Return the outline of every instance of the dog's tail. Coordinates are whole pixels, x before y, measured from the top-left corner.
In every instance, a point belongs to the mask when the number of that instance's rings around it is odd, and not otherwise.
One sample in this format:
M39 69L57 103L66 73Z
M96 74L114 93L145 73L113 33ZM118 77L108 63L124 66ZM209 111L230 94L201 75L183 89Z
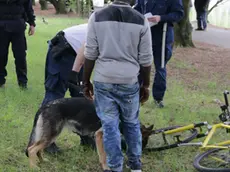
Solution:
M39 109L36 114L34 119L33 126L29 139L29 141L25 151L26 156L28 157L28 148L34 143L35 139L35 133L36 135L35 131L38 119L40 114L41 114L42 108L39 108Z

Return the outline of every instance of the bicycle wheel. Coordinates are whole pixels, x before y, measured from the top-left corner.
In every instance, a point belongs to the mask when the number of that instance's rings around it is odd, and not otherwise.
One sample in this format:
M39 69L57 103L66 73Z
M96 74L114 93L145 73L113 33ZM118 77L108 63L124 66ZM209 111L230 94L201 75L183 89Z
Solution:
M207 172L229 172L230 170L230 150L228 149L212 149L198 155L195 159L193 163L193 165L198 171Z
M179 146L179 144L183 143L187 143L195 139L198 134L197 130L195 129L186 130L179 133L172 134L166 135L162 134L166 131L174 129L181 127L182 126L170 126L172 127L163 128L155 130L154 130L152 134L149 138L148 144L144 150L149 151L159 151L174 148ZM160 139L159 137L161 134L162 138ZM173 136L173 139L169 138Z

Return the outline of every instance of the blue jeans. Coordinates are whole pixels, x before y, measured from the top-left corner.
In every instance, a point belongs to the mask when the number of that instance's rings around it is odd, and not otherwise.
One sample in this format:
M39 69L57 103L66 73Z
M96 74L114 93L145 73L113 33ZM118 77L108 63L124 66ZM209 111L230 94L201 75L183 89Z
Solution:
M115 84L109 84L98 82L94 82L94 91L96 112L102 123L103 135L104 148L107 156L107 163L111 170L118 172L121 172L123 168L123 156L121 148L121 140L119 127L119 123L121 120L121 128L128 146L127 152L127 156L129 161L129 165L131 169L141 169L141 163L140 159L142 151L142 137L140 129L139 114L139 83L131 85Z
M166 89L166 80L167 74L166 65L171 58L172 54L172 45L170 44L166 44L165 49L165 63L164 68L161 68L161 46L160 44L158 45L154 45L153 48L154 63L155 67L155 73L154 82L152 88L152 94L154 99L160 101L158 100L163 100Z

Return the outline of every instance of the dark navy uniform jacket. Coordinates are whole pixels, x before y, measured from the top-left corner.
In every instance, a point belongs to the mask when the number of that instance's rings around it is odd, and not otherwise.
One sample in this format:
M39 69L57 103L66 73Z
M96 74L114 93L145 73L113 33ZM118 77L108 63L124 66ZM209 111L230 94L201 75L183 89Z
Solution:
M178 22L183 18L184 14L184 10L182 2L182 0L138 0L135 2L137 2L134 8L138 11L143 14L150 12L154 15L160 15L161 17L161 21L156 25L152 27L151 26L152 40L153 45L157 45L162 43L163 24L167 21L168 25L166 37L166 43L171 45L174 41L174 37L173 24L174 22Z
M0 27L4 27L5 30L9 32L15 32L24 31L26 26L25 22L26 22L30 25L35 26L35 18L34 11L32 7L32 0L9 0L11 1L4 0L0 0Z

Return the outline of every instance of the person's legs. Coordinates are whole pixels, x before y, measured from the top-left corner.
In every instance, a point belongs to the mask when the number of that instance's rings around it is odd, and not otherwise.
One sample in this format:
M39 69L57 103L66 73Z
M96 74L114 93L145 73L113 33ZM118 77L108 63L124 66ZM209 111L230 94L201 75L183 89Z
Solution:
M207 19L206 12L207 14L206 9L202 14L202 20L203 26L203 30L206 30L207 28Z
M121 172L123 167L123 155L121 149L121 140L119 126L119 107L115 100L116 94L116 85L114 84L107 84L98 82L94 82L94 93L95 99L94 99L96 111L98 116L100 119L102 124L103 136L104 149L106 153L107 164L109 168L113 171L117 172Z
M65 95L66 89L67 91L66 85L60 77L60 63L58 63L54 60L50 51L50 47L51 47L49 44L49 48L47 54L45 68L45 94L44 98L42 102L42 105L44 105L49 102L60 98L63 98Z
M119 95L119 99L116 99L117 103L120 106L122 126L122 132L124 135L127 145L127 149L128 163L129 167L133 170L141 170L142 165L140 160L142 152L142 137L140 129L140 123L138 118L139 116L139 83L137 83L133 85L119 85L117 91L118 89Z
M58 62L53 59L52 54L50 51L50 49L52 45L49 45L49 48L47 53L45 69L45 95L41 105L43 106L44 105L51 101L64 97L67 89L66 84L62 78L61 77L61 70L60 65L62 65L62 61ZM56 145L55 143L52 143L50 146L45 149L45 151L51 153L55 153L60 152L60 150Z
M25 32L23 31L19 31L21 32L12 33L12 38L11 36L12 42L12 50L14 55L15 61L16 70L18 82L19 86L26 89L28 80L27 77L27 68L26 55L27 45L25 36Z
M84 97L83 91L81 87L82 86L77 86L73 87L70 86L68 87L70 92L71 97ZM80 145L84 145L91 146L94 150L96 147L94 138L87 136L80 136L81 139L80 144ZM75 58L74 56L70 57L68 59L69 62L65 64L69 65L65 67L68 68L68 73L70 73L72 69L72 68ZM78 75L79 82L83 81L83 67L82 67ZM63 74L64 76L62 77L66 76L65 80L66 80L67 83L68 81L68 74Z
M10 41L10 37L9 33L4 30L4 29L0 27L0 87L4 85L6 81L5 77L7 76L7 72L6 67L8 59L8 52Z
M152 93L153 97L157 104L162 102L162 104L159 104L159 107L163 107L164 106L162 101L163 101L164 96L166 89L166 80L167 74L166 65L171 58L172 54L172 45L170 44L166 44L165 57L165 63L164 68L161 68L161 46L153 46L153 50L155 69L155 73L154 82L152 88Z

